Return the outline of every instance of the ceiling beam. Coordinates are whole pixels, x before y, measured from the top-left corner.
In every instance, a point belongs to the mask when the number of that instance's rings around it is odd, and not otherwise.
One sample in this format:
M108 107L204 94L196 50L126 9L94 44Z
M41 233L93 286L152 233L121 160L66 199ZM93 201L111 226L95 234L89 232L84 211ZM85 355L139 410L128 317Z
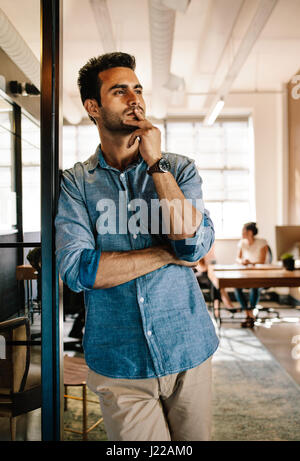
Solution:
M113 30L113 26L107 2L107 0L90 0L90 4L94 14L99 35L101 39L102 44L104 53L107 53L116 51L116 42Z
M212 118L212 114L220 101L224 101L250 53L254 45L271 15L278 1L279 0L261 0L255 14L241 43L236 53L224 79L218 90L217 94L207 112L204 122L205 124L209 124L213 123Z

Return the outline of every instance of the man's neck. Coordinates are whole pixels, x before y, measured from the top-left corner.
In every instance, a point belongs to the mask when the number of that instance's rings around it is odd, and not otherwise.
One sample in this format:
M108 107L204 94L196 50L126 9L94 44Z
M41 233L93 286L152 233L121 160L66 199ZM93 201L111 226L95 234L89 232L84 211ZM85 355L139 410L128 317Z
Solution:
M128 142L131 134L125 135L123 134L103 132L103 131L99 132L101 143L101 148L103 156L107 164L122 171L136 159L139 151L138 141L135 142L134 145L128 148Z

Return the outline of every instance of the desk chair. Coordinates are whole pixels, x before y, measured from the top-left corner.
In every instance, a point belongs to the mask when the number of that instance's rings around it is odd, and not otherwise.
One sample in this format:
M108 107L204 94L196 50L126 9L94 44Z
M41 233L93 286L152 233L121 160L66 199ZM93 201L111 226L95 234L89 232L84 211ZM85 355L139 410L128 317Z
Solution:
M5 338L1 348L0 367L0 417L8 417L10 420L10 432L12 441L16 440L16 417L23 414L41 407L41 382L40 367L36 365L30 364L30 330L28 317L20 317L18 318L6 321L0 323L0 339Z
M29 265L20 265L16 267L16 279L19 283L24 282L26 291L26 302L25 306L27 313L31 319L31 323L33 323L34 316L34 312L41 313L41 303L38 298L35 302L33 299L32 281L35 280L39 283L38 277L39 275L37 270L33 266Z
M258 304L255 309L256 309L257 313L256 314L256 319L266 320L267 319L271 319L275 317L276 318L280 318L280 315L278 311L270 307L265 307ZM267 260L266 262L267 264L271 264L273 260L272 249L268 246ZM266 312L270 314L272 314L272 316L265 316L262 318L258 317L261 312ZM262 294L269 290L269 288L263 288L262 290Z

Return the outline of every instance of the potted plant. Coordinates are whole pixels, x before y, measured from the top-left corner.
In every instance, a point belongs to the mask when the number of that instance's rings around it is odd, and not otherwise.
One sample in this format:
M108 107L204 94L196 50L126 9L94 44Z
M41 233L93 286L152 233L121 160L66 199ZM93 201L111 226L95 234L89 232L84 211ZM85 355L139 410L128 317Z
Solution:
M283 265L287 270L292 271L294 270L295 266L295 262L293 254L289 253L284 253L281 257L282 263L283 261Z

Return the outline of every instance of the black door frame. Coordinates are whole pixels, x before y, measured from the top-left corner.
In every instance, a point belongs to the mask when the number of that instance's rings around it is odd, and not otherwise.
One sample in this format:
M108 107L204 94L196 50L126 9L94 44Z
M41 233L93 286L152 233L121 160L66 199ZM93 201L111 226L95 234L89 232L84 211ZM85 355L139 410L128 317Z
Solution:
M54 441L63 439L63 347L62 340L63 316L59 293L59 279L56 267L54 221L56 213L59 190L59 173L61 162L60 148L62 125L62 91L62 0L41 0L41 141L41 236L42 258L42 441Z

